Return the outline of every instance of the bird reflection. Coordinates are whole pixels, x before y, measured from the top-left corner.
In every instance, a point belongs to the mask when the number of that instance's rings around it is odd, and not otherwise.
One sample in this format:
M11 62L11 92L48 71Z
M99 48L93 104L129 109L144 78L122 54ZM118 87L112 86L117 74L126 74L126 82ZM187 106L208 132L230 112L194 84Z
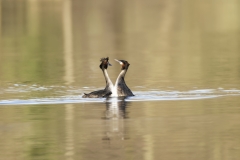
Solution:
M126 137L124 123L124 119L128 118L127 111L126 113L127 105L129 105L129 102L125 101L125 98L127 97L117 97L115 98L107 98L106 101L106 112L105 110L103 119L107 120L105 121L106 125L105 124L106 130L106 135L101 139L104 140L109 141L109 142L113 140L124 140L129 139Z

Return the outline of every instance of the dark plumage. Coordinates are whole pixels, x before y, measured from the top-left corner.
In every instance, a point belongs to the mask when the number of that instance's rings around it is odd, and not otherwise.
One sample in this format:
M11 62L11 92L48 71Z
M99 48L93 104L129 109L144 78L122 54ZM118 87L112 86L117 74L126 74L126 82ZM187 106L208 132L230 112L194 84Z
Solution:
M105 89L104 90L100 90L94 91L90 93L86 94L85 92L84 95L81 97L84 98L104 98L109 97L112 93L112 92Z

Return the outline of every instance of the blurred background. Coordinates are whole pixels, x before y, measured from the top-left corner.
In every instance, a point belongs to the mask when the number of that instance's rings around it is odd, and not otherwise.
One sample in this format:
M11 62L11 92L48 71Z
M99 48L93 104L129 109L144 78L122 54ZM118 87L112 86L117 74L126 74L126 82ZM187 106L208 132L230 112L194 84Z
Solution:
M101 70L99 70L99 61L101 57L109 56L111 64L115 65L108 70L113 82L119 73L120 67L113 59L127 59L131 65L126 77L130 86L143 86L151 88L166 86L213 87L235 87L239 85L240 73L240 46L240 2L235 0L222 0L217 2L213 0L198 0L192 1L178 0L122 1L100 0L96 1L91 0L0 0L1 13L0 36L0 80L1 84L8 82L28 82L44 84L70 84L82 87L87 86L101 87L104 83Z
M239 97L240 91L240 0L120 0L116 1L110 0L0 0L0 150L0 160L17 159L105 159L133 159L142 160L162 159L171 160L175 159L216 160L238 160L240 156L240 108L240 102ZM139 100L157 94L162 99L167 96L187 94L187 96L196 95L202 96L206 94L221 95L217 98L193 100L169 101L150 101L146 98L144 102L124 101L97 103L62 104L62 99L67 100L72 96L76 99L81 99L82 92L88 92L105 87L105 82L99 66L101 57L110 57L110 63L114 66L107 68L113 83L120 72L120 66L114 59L121 59L126 60L131 64L125 79L129 87ZM53 104L43 104L45 98L56 98ZM37 99L42 105L32 103L31 99ZM19 103L25 100L28 105Z

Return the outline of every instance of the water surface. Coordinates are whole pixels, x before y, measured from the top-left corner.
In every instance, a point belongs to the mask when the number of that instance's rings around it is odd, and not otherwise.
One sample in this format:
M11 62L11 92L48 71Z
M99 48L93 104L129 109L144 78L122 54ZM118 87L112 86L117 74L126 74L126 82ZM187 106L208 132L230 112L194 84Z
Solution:
M145 160L162 159L171 160L176 159L187 160L191 159L200 160L238 160L240 156L240 71L240 39L239 2L233 0L216 2L212 0L208 1L203 0L189 1L175 0L169 1L165 0L135 1L83 0L79 1L73 0L0 0L0 152L0 160L53 159L98 159L102 160L115 159L128 159ZM125 79L135 96L126 98L115 98L85 99L80 97L85 93L104 88L105 81L99 67L100 57L110 57L110 63L114 66L107 68L113 83L120 72L120 66L113 59L123 59L129 62L130 66Z

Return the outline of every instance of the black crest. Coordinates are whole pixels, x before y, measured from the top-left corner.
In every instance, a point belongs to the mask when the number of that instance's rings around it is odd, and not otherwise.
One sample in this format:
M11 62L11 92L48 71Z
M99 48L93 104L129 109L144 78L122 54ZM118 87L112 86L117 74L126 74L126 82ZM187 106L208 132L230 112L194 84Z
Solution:
M110 59L107 57L105 58L101 58L100 61L101 63L99 67L101 68L99 69L107 69L109 64L108 60Z

